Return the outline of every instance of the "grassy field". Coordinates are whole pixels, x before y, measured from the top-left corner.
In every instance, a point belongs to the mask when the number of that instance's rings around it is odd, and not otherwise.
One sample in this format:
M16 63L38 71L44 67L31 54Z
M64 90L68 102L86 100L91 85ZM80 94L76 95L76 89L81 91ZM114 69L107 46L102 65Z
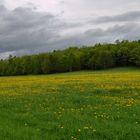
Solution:
M101 71L76 72L72 73L58 74L43 76L28 76L6 77L1 77L0 80L0 140L104 140L140 140L140 69L132 68L119 68L116 69Z

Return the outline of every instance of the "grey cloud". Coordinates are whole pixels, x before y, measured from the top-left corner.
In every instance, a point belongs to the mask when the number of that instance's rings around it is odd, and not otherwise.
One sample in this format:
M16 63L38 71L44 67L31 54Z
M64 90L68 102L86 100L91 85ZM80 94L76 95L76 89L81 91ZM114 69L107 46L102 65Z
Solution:
M63 30L78 25L70 25L64 22L55 16L51 14L47 13L42 13L38 12L33 9L29 8L17 8L12 11L7 10L4 6L1 6L0 11L1 9L0 20L0 53L4 53L9 52L19 54L17 53L22 54L22 52L26 54L27 52L31 53L32 52L36 52L36 50L42 50L44 47L45 51L54 49L55 44L60 40L61 40L60 33Z
M104 30L100 28L96 29L91 29L85 32L86 36L86 38L91 38L91 37L93 38L93 42L97 41L95 42L99 43L97 42L113 42L118 39L123 40L136 40L140 39L140 31L139 33L140 28L140 24L132 23L127 23L123 25L115 25L111 27L107 28L109 29Z
M37 53L47 51L51 51L55 49L61 49L71 45L76 45L80 44L80 40L78 37L78 40L74 34L74 36L68 35L61 35L62 32L69 29L74 28L81 26L79 23L68 23L61 19L61 17L53 15L49 13L38 12L32 8L22 7L17 8L12 11L11 11L7 9L3 6L1 6L0 11L1 9L0 16L0 57L6 56L9 54L19 55Z
M135 23L131 24L129 23L125 23L122 25L113 25L105 30L101 28L103 27L98 28L86 29L85 33L81 31L78 32L74 29L80 27L82 30L82 26L88 26L77 22L76 21L72 23L65 21L60 17L49 13L38 12L34 9L25 7L21 7L17 8L12 11L8 10L3 6L0 7L0 58L6 57L10 54L16 55L20 55L37 53L42 52L51 51L55 49L62 49L67 47L76 45L80 46L85 45L90 45L101 42L112 42L118 39L127 39L132 40L139 39L140 35L139 31L140 29L140 25ZM138 12L132 14L132 11L131 14L122 14L128 17L125 20L129 21L130 19L129 15L135 19L139 19ZM73 30L73 32L68 33L64 35L61 33L66 31L64 30ZM118 15L117 20L124 19Z
M140 21L140 11L133 11L129 12L122 14L111 16L103 16L93 20L92 23L102 23L117 22L135 22Z

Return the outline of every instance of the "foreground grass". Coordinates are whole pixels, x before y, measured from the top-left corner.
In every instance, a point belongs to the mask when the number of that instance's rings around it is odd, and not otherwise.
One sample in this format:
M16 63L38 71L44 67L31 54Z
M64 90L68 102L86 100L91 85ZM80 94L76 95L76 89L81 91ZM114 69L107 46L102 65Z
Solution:
M0 78L0 140L73 140L71 139L80 140L101 140L105 139L110 140L140 140L140 69L126 68L120 68L111 70L92 72L82 72L59 74L44 76L3 77Z

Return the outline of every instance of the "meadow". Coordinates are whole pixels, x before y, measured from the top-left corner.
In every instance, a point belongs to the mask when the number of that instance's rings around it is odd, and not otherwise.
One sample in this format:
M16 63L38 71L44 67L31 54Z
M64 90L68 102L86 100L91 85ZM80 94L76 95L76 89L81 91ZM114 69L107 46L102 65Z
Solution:
M139 140L140 138L140 68L117 68L115 69L96 71L85 71L68 73L47 75L33 76L0 77L0 140Z

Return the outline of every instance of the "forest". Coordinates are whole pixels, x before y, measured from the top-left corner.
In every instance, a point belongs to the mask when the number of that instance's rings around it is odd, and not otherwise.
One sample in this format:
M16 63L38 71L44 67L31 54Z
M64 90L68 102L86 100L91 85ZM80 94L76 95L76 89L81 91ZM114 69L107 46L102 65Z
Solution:
M136 41L131 41L125 40L121 41L117 40L115 43L105 44L99 44L101 43L92 46L74 47L70 47L63 50L55 50L52 52L42 53L40 54L30 55L18 57L10 55L7 59L1 59L0 62L0 76L24 75L29 75L46 74L77 71L84 70L97 70L110 68L115 67L131 66L138 67L140 66L140 40Z

